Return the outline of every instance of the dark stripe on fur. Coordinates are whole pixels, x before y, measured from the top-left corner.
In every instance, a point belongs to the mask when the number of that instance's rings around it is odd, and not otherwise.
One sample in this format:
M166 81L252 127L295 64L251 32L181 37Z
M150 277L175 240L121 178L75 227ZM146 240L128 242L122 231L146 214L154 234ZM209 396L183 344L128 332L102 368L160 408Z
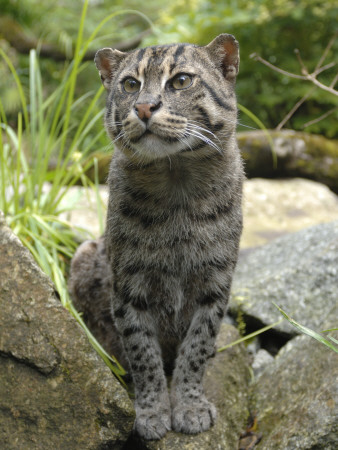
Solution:
M198 221L200 222L215 221L221 216L228 214L231 209L232 209L233 205L234 204L230 203L228 204L222 205L218 205L212 212L203 214L195 215L191 216L192 220Z
M136 218L145 228L156 224L156 225L165 223L169 219L169 214L167 213L156 216L152 216L140 213L139 209L135 209L129 204L125 202L121 202L120 206L120 210L122 214L126 217L132 218Z
M203 84L209 92L216 103L220 106L226 110L230 111L234 111L235 109L231 106L223 101L209 85L204 81L202 81Z
M148 303L146 298L140 295L131 295L128 287L124 286L122 289L121 294L121 298L123 302L125 305L130 304L136 309L141 310L147 310L148 308Z
M137 54L137 62L139 63L142 59L146 50L146 48L142 48L144 49L140 49Z
M114 312L114 316L117 318L122 318L122 319L124 318L126 314L126 310L125 306L122 306L115 311Z
M176 64L178 60L178 59L183 53L185 49L185 46L186 45L182 44L178 46L173 56L174 60L175 65Z
M132 334L139 333L143 331L140 327L134 326L136 327L131 326L124 329L123 332L124 337L128 337L132 335Z
M208 306L212 305L218 301L224 298L224 294L218 291L214 291L216 292L212 292L205 294L198 299L198 303L202 306Z
M211 131L214 132L218 131L222 129L224 125L224 122L217 122L216 124L212 124L210 120L209 116L207 112L204 108L200 107L197 108L197 109L201 115L207 128Z

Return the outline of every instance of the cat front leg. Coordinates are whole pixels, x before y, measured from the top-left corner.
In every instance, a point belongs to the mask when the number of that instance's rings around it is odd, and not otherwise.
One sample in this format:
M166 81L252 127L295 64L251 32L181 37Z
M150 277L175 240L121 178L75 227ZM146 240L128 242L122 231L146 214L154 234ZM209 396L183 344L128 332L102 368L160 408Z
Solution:
M121 304L113 309L114 321L122 338L124 347L129 363L135 389L135 404L136 417L134 426L134 430L142 437L149 440L161 439L171 427L171 423L170 402L168 392L166 379L164 373L160 347L157 338L154 323L148 315L147 311L136 310L130 305Z
M218 303L211 306L204 306L197 311L194 316L191 325L183 342L180 347L176 361L171 388L172 420L172 427L175 431L191 434L195 434L209 429L215 422L217 414L215 406L206 399L203 390L202 382L207 360L215 354L215 341L224 312L224 307Z

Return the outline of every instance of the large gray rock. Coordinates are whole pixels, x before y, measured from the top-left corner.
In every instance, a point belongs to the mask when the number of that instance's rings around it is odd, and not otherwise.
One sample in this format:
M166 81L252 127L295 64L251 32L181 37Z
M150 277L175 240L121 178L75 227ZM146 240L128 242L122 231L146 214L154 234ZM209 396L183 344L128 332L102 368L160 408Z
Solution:
M89 344L83 331L77 323L61 305L55 293L54 287L48 278L37 266L30 254L4 223L3 215L0 215L0 431L0 447L4 449L76 449L121 448L130 433L134 419L133 406L127 394Z
M288 343L280 352L273 363L268 366L252 387L253 395L252 409L257 411L258 428L263 437L256 450L294 450L299 449L334 450L338 449L338 357L335 353L318 342L306 336L299 336Z
M248 388L250 377L248 358L245 348L241 345L237 345L222 352L218 352L209 365L205 375L204 386L207 398L217 406L218 416L216 424L209 431L196 435L187 435L170 431L161 441L144 442L142 444L136 440L129 442L125 449L131 450L138 448L153 450L193 450L197 449L210 450L232 450L238 448L239 435L245 430L249 415L248 402ZM223 323L217 341L217 347L221 347L239 338L237 330L230 325Z
M321 331L326 324L337 325L338 307L338 221L330 223L323 224L282 237L269 244L254 250L240 259L234 277L232 289L231 309L235 314L239 307L248 319L263 324L273 323L282 317L272 303L273 301L298 322L317 331ZM286 321L277 326L278 330L293 334L300 333Z

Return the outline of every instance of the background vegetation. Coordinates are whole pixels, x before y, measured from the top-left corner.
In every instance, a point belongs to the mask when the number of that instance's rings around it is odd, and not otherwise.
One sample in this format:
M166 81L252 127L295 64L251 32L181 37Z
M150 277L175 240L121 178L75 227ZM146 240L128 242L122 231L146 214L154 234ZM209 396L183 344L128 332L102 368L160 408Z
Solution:
M126 13L107 23L90 45L91 53L102 46L111 46L130 43L131 47L175 42L208 43L219 33L226 32L234 34L241 44L241 64L237 90L239 102L259 117L267 128L275 128L296 103L311 89L310 96L286 124L287 128L303 130L305 124L336 107L336 97L317 88L313 90L311 84L281 75L264 66L249 56L255 52L272 63L290 72L300 73L300 67L294 52L295 47L300 50L303 61L311 71L315 68L326 46L337 30L338 5L334 0L173 0L166 6L154 0L143 2L139 0L90 0L84 33L88 37L102 20L114 11L139 10L144 16ZM83 2L79 0L71 2L64 0L53 2L37 0L0 0L0 30L1 46L10 53L16 66L24 76L27 72L27 57L21 55L25 42L37 42L42 54L49 47L51 57L41 60L42 73L49 84L46 88L53 89L63 76L67 61L73 54ZM6 77L6 68L0 65L1 86L0 93L6 112L16 112L19 105L17 92L11 80ZM306 127L306 131L332 137L338 137L337 122L338 114L337 109L325 120ZM79 77L77 89L82 93L97 87L98 78L92 61ZM319 80L327 84L331 82L337 70L333 67L320 75ZM326 62L333 61L338 45L336 40L326 57ZM100 141L103 146L106 142L104 135ZM249 123L242 113L242 121Z

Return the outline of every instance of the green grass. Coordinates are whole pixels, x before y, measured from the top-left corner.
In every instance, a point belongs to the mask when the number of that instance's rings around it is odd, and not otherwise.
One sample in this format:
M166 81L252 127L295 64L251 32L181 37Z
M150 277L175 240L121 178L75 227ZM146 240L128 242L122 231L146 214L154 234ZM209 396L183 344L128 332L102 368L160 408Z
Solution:
M224 346L217 349L217 352L221 352L238 344L248 341L257 336L275 327L281 323L282 323L283 319L280 319L280 320L264 327L254 332L244 336Z
M4 212L7 222L14 232L31 252L41 268L53 281L60 296L63 306L68 309L84 329L92 345L117 377L122 381L121 376L126 373L113 356L108 355L92 335L84 323L81 316L75 309L69 297L65 276L71 258L78 244L78 234L84 235L85 231L74 227L63 218L67 209L62 202L70 187L79 182L91 189L96 189L98 212L103 227L102 208L99 198L97 184L90 181L85 174L87 169L94 163L97 176L97 161L92 158L88 163L88 155L101 136L91 133L96 124L103 122L103 112L96 107L104 89L101 85L96 92L88 92L76 98L75 94L78 76L86 65L81 61L91 41L96 35L103 23L113 18L116 13L104 19L90 38L85 41L83 33L88 0L83 8L74 56L59 86L50 95L46 95L39 66L39 61L35 50L30 51L29 68L29 87L28 95L12 63L5 53L0 48L0 56L8 65L20 96L21 108L15 127L8 123L4 108L0 100L0 209ZM73 115L82 106L85 111L82 118L74 130ZM102 126L102 134L106 133Z
M266 326L259 329L254 332L244 336L224 346L217 349L218 352L221 352L236 345L241 343L245 343L255 337L277 326L282 323L285 318L292 326L293 326L297 329L303 334L307 335L329 348L338 354L338 348L336 345L338 344L338 340L331 336L328 336L328 339L311 329L302 325L289 316L289 315L273 302L272 303L278 310L283 317L278 321ZM322 333L328 333L334 331L338 331L338 328L333 328L331 329L323 330Z
M296 321L292 318L284 311L277 305L274 302L273 304L289 323L297 329L302 333L309 336L314 339L318 341L338 354L338 347L337 347L331 343L338 344L337 340L330 336L327 337L331 340L330 341L320 334L302 325ZM323 333L338 330L334 328L332 329L322 331Z

